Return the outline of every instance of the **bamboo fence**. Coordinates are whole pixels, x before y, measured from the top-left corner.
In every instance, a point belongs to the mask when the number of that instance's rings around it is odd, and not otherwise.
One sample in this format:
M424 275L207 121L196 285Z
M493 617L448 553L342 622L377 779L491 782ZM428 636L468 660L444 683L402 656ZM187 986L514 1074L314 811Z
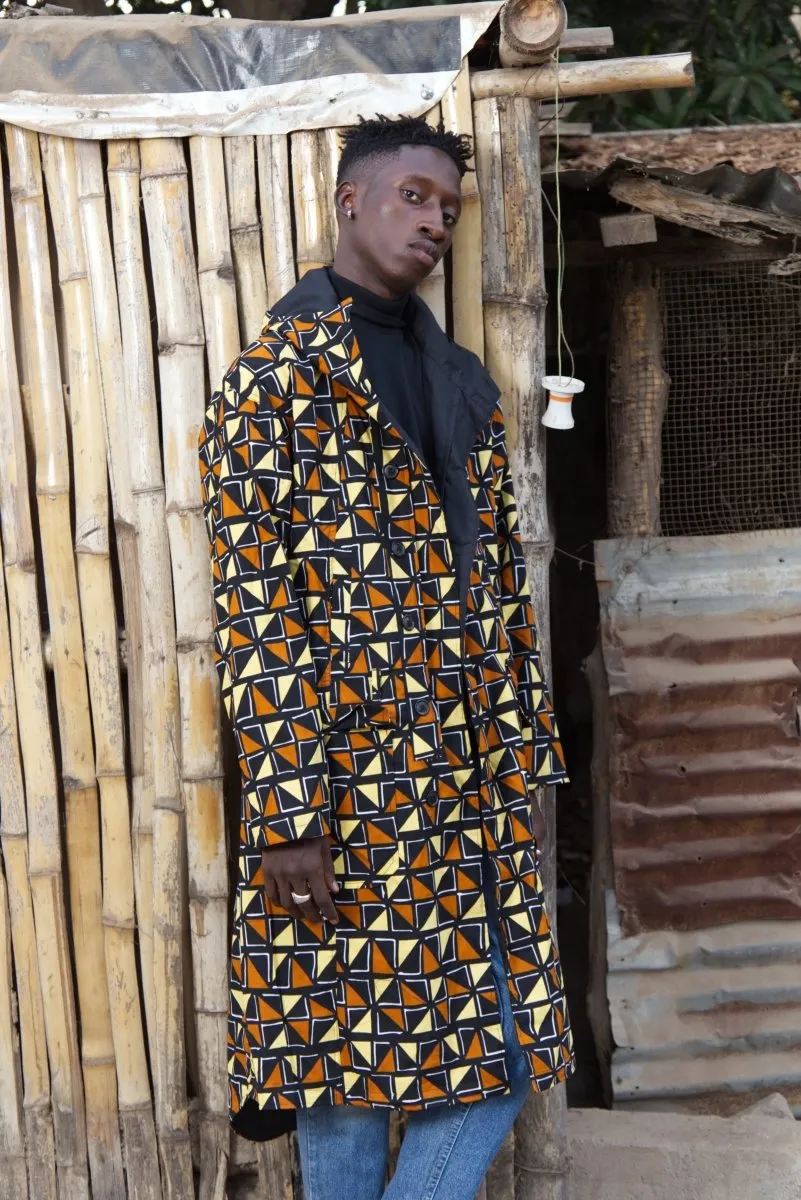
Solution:
M235 853L227 832L238 784L225 769L213 646L208 554L200 501L196 444L208 396L241 346L258 334L264 310L308 270L333 260L337 231L331 200L338 152L337 130L303 131L284 136L83 142L8 127L3 130L0 189L0 844L0 1196L15 1200L225 1200L289 1200L300 1195L294 1150L287 1138L258 1148L231 1135L227 1119L226 1060L229 912ZM428 119L476 137L476 164L464 180L464 211L450 263L420 288L442 325L487 362L504 391L532 589L542 618L547 617L547 566L552 549L544 495L544 446L537 410L544 351L544 292L539 199L538 104L524 99L473 98L466 67ZM482 1200L565 1196L560 1091L546 1102L532 1101L482 1189Z

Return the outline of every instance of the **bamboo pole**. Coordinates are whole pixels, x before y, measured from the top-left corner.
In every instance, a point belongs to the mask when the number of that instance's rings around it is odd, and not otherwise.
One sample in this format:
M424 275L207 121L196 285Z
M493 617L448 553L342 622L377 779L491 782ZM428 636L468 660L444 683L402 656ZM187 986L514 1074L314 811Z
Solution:
M482 296L482 206L474 162L462 179L462 212L454 234L452 250L452 308L454 341L484 359L484 334ZM469 69L464 59L462 69L443 97L442 110L444 125L449 131L474 137Z
M292 229L292 199L289 164L289 139L281 135L263 135L256 138L259 199L262 224L263 249L268 308L276 303L296 282Z
M101 850L95 775L103 798L105 821L120 805L127 814L127 789L123 762L121 720L118 731L106 707L119 695L118 654L108 535L108 490L104 425L89 286L84 260L72 140L42 134L40 144L53 226L67 340L71 427L74 468L75 558L90 690L94 704L94 763L85 672L81 671L79 691L63 698L59 723L64 758L79 761L83 785L80 807L68 829L71 892L76 881L81 904L73 908L73 931L87 1103L87 1127L93 1197L120 1197L125 1189L119 1134L117 1083L102 918ZM57 692L64 666L54 653ZM125 865L116 854L110 871L124 871Z
M0 1174L0 1195L27 1200L28 1195L23 1118L22 1072L20 1049L23 1015L18 1005L13 969L10 902L4 866L8 852L20 848L24 854L26 839L23 792L16 727L16 709L10 658L10 640L7 621L2 548L0 544L0 778L3 782L3 854L0 860Z
M471 83L473 99L525 97L536 100L552 100L557 92L561 98L611 94L625 91L691 87L694 83L692 55L688 53L672 54L580 62L560 62L558 66L550 64L530 68L493 70L473 73Z
M567 25L567 15L563 0L507 0L500 10L500 30L499 53L502 66L508 68L543 62L549 58L562 41Z
M16 1000L13 976L8 895L2 861L0 859L0 1162L3 1166L0 1181L0 1195L11 1200L27 1200L29 1195L24 1142L22 1106L21 1069L15 1014Z
M199 728L209 729L208 708L216 713L217 693L207 685L211 655L211 615L207 539L197 480L197 440L206 400L203 321L191 230L187 169L180 141L153 138L140 144L141 177L159 332L159 371L168 525L175 601L181 725L182 773L189 770ZM157 785L153 815L154 843L154 926L157 1060L156 1065L157 1123L168 1200L194 1196L186 1098L184 996L181 954L186 908L184 800L202 781L186 773L183 791L163 795ZM191 751L183 746L183 738L190 738ZM198 805L198 798L190 794L190 803Z
M19 707L19 732L26 786L29 866L50 1073L59 1200L89 1200L84 1097L80 1069L62 874L58 798L41 643L39 610L30 520L22 510L23 489L17 486L15 557L7 566L13 664ZM36 463L36 492L56 676L57 706L64 723L72 715L78 737L88 726L84 705L85 681L70 521L69 471L38 140L34 133L7 126L7 149L19 271L20 297ZM82 744L78 748L68 727L61 747L68 836L74 852L81 807L96 810L96 794ZM4 429L22 429L19 395L13 381L1 391ZM95 909L95 873L90 867L85 880L75 877L72 895L78 915L85 900L89 915ZM4 463L14 453L17 473L23 471L25 452L5 439ZM86 851L99 862L99 838L92 842L90 827ZM72 688L76 699L70 714ZM107 1072L100 1064L101 1083Z
M204 326L211 391L217 388L240 345L236 295L228 217L223 146L222 139L213 137L191 137L189 141L193 188L194 218L198 249L197 271Z
M254 137L240 136L223 139L230 234L240 325L240 337L242 344L247 345L257 337L262 327L264 315L267 309L267 286L262 253L262 227L259 214L256 167L256 145Z
M0 423L3 429L0 457L0 521L5 542L5 566L9 573L11 594L6 600L2 546L0 550L0 777L3 781L0 811L0 835L6 880L22 1070L24 1141L29 1153L30 1183L34 1197L55 1200L57 1187L43 1000L38 964L32 888L29 876L28 835L25 788L17 725L17 710L9 620L18 621L21 608L31 611L29 605L19 605L21 592L36 596L34 549L29 504L27 462L14 336L15 326L9 274L9 249L6 237L4 184L0 177ZM9 1163L9 1180L20 1196L27 1196L28 1180L22 1185L15 1167ZM6 1149L13 1151L10 1131ZM2 1114L2 1125L13 1119ZM15 572L22 586L15 583ZM5 1066L0 1071L7 1079Z
M446 330L447 324L447 311L445 265L444 259L439 259L433 270L417 287L417 293L430 309L434 315L441 329ZM426 114L426 121L433 128L437 128L442 120L442 106L438 104ZM333 205L329 199L329 203L332 209Z
M293 201L296 231L296 256L298 275L301 277L311 270L330 265L334 258L336 242L331 219L332 197L330 193L330 145L323 135L328 131L303 130L291 135L291 154Z
M478 177L482 192L484 220L484 305L487 366L502 391L512 469L515 478L519 520L533 605L536 612L546 674L549 657L548 606L548 569L553 550L546 501L545 441L541 420L541 379L545 369L545 293L540 188L538 105L520 98L511 100L482 100L474 105ZM566 1200L569 1183L565 1087L558 1087L531 1099L516 1122L514 1137L515 1196L520 1200ZM543 873L549 917L555 925L555 817L552 789L547 789L542 799L548 831L543 854Z
M103 921L113 1040L117 1066L122 1139L130 1199L160 1200L161 1189L146 1049L137 977L133 864L125 756L124 721L111 574L108 565L88 559L99 612L86 635L98 774L101 787L103 874ZM78 420L101 418L104 427L125 618L127 675L133 787L142 790L144 769L144 730L142 721L143 663L140 592L140 559L128 448L131 443L119 316L100 147L95 141L74 142L75 165L67 153L62 162L72 177L59 180L72 205L65 214L71 222L79 215L83 237L76 241L76 269L87 272L94 325L88 330L99 370L97 401L92 411L85 404ZM108 518L101 510L97 520Z
M192 949L201 1100L204 1112L201 1140L201 1200L213 1200L215 1181L230 1153L226 1058L228 999L228 881L219 694L214 655L211 597L207 566L206 583L193 600L179 644L182 650L179 661L182 707L182 775L186 807ZM221 145L218 139L190 139L199 284L213 388L220 387L225 369L239 352L239 338L235 294L228 281L214 266L231 260ZM196 454L185 456L180 464L184 484L183 503L188 505L198 493ZM184 416L190 422L196 438L204 407L197 399ZM198 522L197 508L183 510Z
M148 562L139 579L143 646L142 685L143 773L140 790L134 786L132 828L136 906L144 1000L151 1065L157 1058L153 936L153 802L156 789L161 796L178 796L180 723L173 603L149 307L140 215L140 165L138 143L114 140L108 144L107 172L112 216L113 245L121 323L124 392L129 433L131 483L142 562Z

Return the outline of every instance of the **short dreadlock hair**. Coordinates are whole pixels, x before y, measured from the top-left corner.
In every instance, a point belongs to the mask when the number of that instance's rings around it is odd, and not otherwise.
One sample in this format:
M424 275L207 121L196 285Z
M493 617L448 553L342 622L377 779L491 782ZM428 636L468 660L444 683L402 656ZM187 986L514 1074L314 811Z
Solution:
M421 117L406 117L390 118L380 115L373 119L367 120L361 117L357 126L345 131L342 137L342 151L337 174L337 185L343 181L354 164L370 158L386 157L394 154L407 145L432 147L448 155L455 164L461 177L466 173L468 160L473 155L470 136L446 131L440 121L439 127L432 127Z

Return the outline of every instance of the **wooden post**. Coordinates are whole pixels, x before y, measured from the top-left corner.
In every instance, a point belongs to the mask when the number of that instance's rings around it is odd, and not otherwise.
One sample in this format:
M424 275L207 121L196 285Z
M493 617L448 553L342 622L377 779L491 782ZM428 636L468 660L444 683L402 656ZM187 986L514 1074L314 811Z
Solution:
M502 391L510 456L515 480L522 537L533 604L536 613L546 674L549 666L548 571L553 549L546 504L545 436L541 421L543 393L540 381L545 371L545 316L546 302L540 197L539 124L538 105L522 98L506 100L481 100L474 105L478 178L482 193L484 253L484 311L487 366ZM556 1087L540 1096L532 1096L516 1123L514 1137L514 1194L517 1200L567 1200L569 1166L567 1144L565 1087ZM555 818L553 789L547 789L542 799L548 831L543 856L543 874L549 918L555 926Z
M257 1152L259 1169L259 1180L262 1195L270 1200L293 1200L293 1175L289 1136L282 1137L258 1144Z
M503 67L516 67L543 62L548 59L559 45L567 25L567 14L562 0L507 0L500 12L500 57Z
M660 525L661 455L662 426L671 382L662 365L662 323L658 276L653 264L643 260L621 263L614 276L610 339L610 444L613 448L609 487L609 528L611 537L657 535Z
M608 939L606 905L607 894L614 888L614 875L610 818L609 763L611 731L609 689L600 638L583 667L591 697L593 728L592 781L593 825L590 891L589 981L587 992L587 1010L600 1069L604 1101L611 1109L613 1101L611 1066L614 1045L608 996Z

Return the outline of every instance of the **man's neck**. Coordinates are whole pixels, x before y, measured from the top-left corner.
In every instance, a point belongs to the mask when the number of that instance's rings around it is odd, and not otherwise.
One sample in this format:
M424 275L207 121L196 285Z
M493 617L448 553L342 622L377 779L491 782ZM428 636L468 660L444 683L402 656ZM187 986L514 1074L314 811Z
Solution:
M374 269L369 268L355 256L350 254L343 248L338 247L333 264L333 269L338 275L384 299L396 300L401 299L409 293L405 290L399 291L391 286L388 282L376 273Z

